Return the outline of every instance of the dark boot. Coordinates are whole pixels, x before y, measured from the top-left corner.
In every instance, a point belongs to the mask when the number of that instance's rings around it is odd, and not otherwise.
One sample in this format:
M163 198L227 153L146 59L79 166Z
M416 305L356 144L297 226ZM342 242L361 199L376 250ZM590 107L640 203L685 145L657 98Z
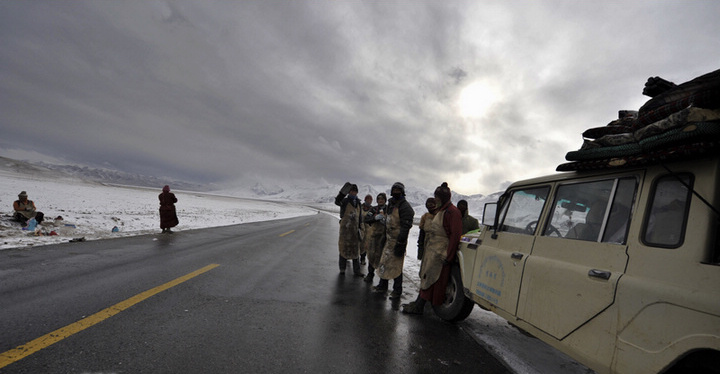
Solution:
M360 264L358 259L354 259L352 260L353 266L354 276L359 277L363 277L366 275L361 272Z
M374 273L370 272L364 278L363 280L368 283L372 283L374 278Z
M380 279L379 283L377 286L373 286L373 291L377 293L386 293L388 289L389 284L388 280L384 279Z
M347 259L346 259L340 255L339 256L339 261L338 261L340 273L342 276L343 274L344 276L347 265Z
M402 312L406 314L413 314L422 315L424 312L425 300L418 296L416 300L416 301L407 304L403 304L402 307Z
M399 298L401 297L403 288L402 287L403 279L403 275L401 274L393 280L393 291L391 295L391 298Z

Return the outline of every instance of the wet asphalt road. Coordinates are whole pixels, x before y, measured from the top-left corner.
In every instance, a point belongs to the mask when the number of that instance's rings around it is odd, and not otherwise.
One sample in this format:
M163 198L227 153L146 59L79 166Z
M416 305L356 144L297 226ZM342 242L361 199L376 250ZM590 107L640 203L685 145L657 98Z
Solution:
M478 345L460 326L444 323L428 309L424 317L408 316L398 312L399 305L413 300L416 292L413 284L406 284L402 301L393 301L370 291L370 285L350 274L340 277L337 266L337 219L322 213L312 216L202 230L40 247L31 249L0 251L0 364L0 373L425 373L509 373L503 365ZM205 272L158 291L109 317L98 312L203 268ZM101 318L97 323L50 344L46 340L29 344L35 339L66 326L75 326L87 316ZM42 348L16 361L17 354L29 346Z

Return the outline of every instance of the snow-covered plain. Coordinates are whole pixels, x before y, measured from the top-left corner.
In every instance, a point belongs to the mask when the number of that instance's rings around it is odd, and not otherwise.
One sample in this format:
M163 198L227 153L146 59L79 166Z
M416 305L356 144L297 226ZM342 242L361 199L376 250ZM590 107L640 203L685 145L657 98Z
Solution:
M159 233L158 195L161 187L155 188L110 185L78 179L59 172L25 163L4 159L0 163L0 229L0 250L13 248L27 250L44 245L66 242L78 238L91 240ZM180 223L174 230L178 231L269 220L321 213L337 216L340 210L332 203L313 201L308 203L262 200L232 197L232 191L213 194L187 191L173 191L179 200L176 206ZM542 342L524 335L495 314L475 308L470 316L461 326L483 346L501 360L515 373L532 374L556 373L561 374L588 374L592 371ZM20 191L26 191L47 220L36 233L23 230L20 224L11 220L12 205ZM419 281L420 264L417 258L418 229L416 224L411 230L404 272L406 277L403 303L414 299ZM471 203L471 213L477 217L483 206ZM416 222L425 211L423 206L415 206ZM54 230L58 235L43 235ZM62 215L63 220L53 220ZM118 232L113 232L113 227L118 227Z
M36 246L64 242L78 238L90 240L155 233L159 232L158 196L161 190L137 187L111 186L62 178L46 179L44 175L19 175L0 170L0 204L4 213L0 225L0 249ZM301 205L244 199L196 192L174 191L178 200L176 207L180 223L174 230L179 231L316 214L316 210ZM38 210L44 213L45 221L34 231L23 230L20 224L11 220L12 205L21 191L26 191ZM49 235L52 231L59 235ZM62 216L62 220L54 219ZM112 231L117 226L117 232Z

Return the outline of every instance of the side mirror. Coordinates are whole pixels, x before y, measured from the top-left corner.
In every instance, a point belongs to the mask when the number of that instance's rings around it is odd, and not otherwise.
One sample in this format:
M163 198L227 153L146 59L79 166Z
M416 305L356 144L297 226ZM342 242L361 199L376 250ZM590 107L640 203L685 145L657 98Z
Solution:
M486 203L484 207L482 220L482 224L491 228L494 228L496 223L497 203Z

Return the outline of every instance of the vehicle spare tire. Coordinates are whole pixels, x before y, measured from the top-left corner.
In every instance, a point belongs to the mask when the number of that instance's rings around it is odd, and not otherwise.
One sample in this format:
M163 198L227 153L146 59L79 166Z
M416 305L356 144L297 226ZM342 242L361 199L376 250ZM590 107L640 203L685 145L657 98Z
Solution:
M464 295L461 273L458 264L452 266L449 280L446 289L446 294L444 303L433 307L434 312L442 319L449 322L458 322L463 320L468 317L475 305L473 301Z

